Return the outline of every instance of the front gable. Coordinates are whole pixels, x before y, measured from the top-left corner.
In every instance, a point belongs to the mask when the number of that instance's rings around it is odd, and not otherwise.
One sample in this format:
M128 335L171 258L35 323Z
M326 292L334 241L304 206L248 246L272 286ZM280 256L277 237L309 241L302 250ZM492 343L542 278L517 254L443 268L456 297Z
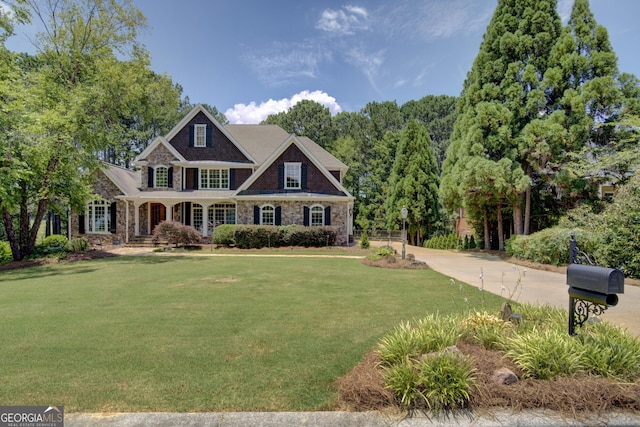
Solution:
M293 134L273 154L239 189L237 195L241 196L252 195L310 193L351 197L338 181L300 142ZM299 177L301 182L299 188L287 188L285 173L286 164L299 165L300 169Z
M188 162L203 161L254 164L255 160L251 156L211 115L202 106L198 105L185 116L181 122L172 129L166 137L167 142Z

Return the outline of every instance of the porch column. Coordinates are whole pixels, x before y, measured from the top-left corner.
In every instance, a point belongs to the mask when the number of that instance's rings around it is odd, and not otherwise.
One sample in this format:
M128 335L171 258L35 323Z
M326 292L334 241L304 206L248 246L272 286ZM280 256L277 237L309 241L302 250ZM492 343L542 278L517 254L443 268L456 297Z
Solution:
M174 204L169 204L163 203L166 209L166 220L169 221L173 221L173 210Z
M200 203L203 209L203 226L202 235L204 236L208 236L209 234L208 229L209 231L208 211L210 205Z
M140 235L139 218L139 209L143 203L135 202L134 203L134 233L135 237Z

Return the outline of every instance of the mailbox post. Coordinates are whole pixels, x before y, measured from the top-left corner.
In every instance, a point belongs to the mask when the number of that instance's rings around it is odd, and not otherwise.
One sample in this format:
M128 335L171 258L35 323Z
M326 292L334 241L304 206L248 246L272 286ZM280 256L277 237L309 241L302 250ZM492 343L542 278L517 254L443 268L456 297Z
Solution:
M590 265L579 264L578 250L575 239L575 235L571 233L570 263L567 269L567 285L569 285L569 335L576 335L575 326L581 326L589 319L589 314L600 315L610 306L615 306L618 302L618 294L624 293L624 275L621 270ZM584 253L582 259L590 260Z

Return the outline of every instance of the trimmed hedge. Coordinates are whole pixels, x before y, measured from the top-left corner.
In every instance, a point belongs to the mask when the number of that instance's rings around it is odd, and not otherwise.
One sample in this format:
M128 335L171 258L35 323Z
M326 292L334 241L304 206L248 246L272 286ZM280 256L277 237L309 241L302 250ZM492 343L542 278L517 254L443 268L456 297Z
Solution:
M463 249L464 245L462 239L454 233L450 233L452 234L446 235L433 237L427 240L423 243L423 247L433 249Z
M247 225L234 225L233 241L238 248L245 249L257 249L267 247L300 246L307 247L313 247L334 246L338 231L337 227L307 227L299 225L277 226ZM227 239L218 241L214 238L215 243L221 244L230 245L231 239Z
M236 224L224 224L216 226L213 233L213 244L221 245L226 246L231 246L235 245L235 236Z

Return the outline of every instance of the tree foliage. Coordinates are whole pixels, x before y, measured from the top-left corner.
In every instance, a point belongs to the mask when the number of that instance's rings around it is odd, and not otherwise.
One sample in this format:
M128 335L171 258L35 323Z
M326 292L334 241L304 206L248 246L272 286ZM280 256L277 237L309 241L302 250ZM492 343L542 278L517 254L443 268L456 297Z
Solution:
M439 177L429 135L424 127L414 119L410 119L401 135L389 180L389 188L385 205L387 212L387 224L389 228L396 228L401 221L400 213L403 206L407 208L408 212L407 220L409 241L420 246L423 234L430 235L438 219L439 209L438 191L439 183Z
M0 193L0 210L14 259L19 260L32 253L40 225L46 211L67 206L82 209L91 192L88 172L98 167L100 154L118 163L130 158L137 148L132 149L131 142L147 139L157 131L152 123L162 119L162 102L174 111L179 99L179 89L173 86L168 77L155 75L149 69L148 55L135 39L145 24L145 18L133 5L131 0L37 0L19 0L13 5L43 23L44 30L36 38L37 56L15 55L2 49L0 66L5 67L0 86L7 114L3 116L2 163L2 189Z

